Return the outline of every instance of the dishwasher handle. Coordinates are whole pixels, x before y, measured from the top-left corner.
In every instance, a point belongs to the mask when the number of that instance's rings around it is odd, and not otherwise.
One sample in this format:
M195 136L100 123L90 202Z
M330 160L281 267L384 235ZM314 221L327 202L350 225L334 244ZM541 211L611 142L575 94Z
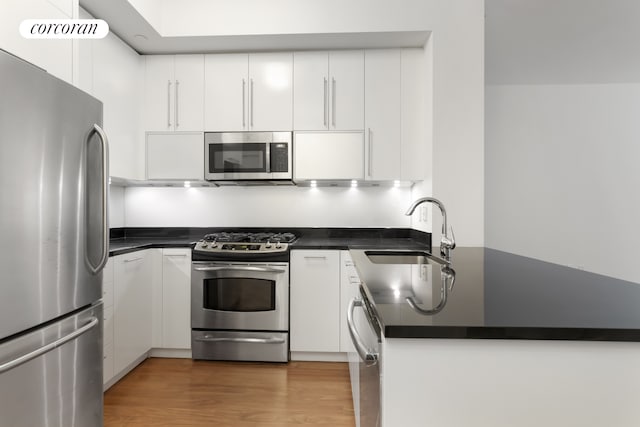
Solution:
M363 301L358 298L353 298L349 304L347 312L347 323L351 339L358 354L367 366L372 366L377 364L379 358L379 354L374 352L366 347L356 329L354 324L353 315L355 307L363 307Z

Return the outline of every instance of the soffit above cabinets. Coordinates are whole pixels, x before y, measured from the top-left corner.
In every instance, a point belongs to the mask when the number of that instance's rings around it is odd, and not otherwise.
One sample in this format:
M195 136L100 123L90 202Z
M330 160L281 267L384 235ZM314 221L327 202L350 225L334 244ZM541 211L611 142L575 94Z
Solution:
M128 0L80 0L80 6L95 17L107 21L111 31L119 37L140 54L208 53L277 51L374 48L423 47L430 35L430 31L414 30L363 32L304 33L278 34L215 35L200 35L196 36L180 35L163 36L157 29L152 19L147 19ZM283 20L292 19L283 12Z

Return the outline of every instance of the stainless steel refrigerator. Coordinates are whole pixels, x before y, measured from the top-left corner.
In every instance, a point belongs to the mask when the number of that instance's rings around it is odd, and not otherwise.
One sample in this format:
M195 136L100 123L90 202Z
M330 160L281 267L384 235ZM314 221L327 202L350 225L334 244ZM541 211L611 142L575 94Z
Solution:
M102 368L102 271L108 256L107 192L108 188L108 153L106 137L102 131L102 103L94 98L25 61L0 50L0 421L1 427L94 427L103 425Z

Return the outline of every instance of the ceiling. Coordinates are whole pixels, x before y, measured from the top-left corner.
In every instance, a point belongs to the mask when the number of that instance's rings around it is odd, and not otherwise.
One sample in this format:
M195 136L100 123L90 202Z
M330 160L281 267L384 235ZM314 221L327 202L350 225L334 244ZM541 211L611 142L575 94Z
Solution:
M139 12L128 0L80 0L80 6L96 18L102 19L108 22L110 31L114 33L140 54L199 53L293 50L406 47L422 47L430 35L429 31L400 31L368 33L289 34L230 36L197 36L163 37Z

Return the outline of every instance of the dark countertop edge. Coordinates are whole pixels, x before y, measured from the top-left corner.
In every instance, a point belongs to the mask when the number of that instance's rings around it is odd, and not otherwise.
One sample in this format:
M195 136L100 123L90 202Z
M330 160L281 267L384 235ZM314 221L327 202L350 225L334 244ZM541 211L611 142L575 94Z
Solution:
M109 257L121 255L138 251L143 250L157 248L192 248L193 244L192 242L177 243L175 242L150 242L148 243L143 243L137 244L130 246L109 250Z
M347 250L351 248L372 248L387 247L390 239L405 239L397 242L392 246L396 249L428 249L431 241L431 234L408 228L310 228L260 227L222 228L193 228L179 227L157 228L149 228L116 228L110 230L111 242L116 248L109 250L109 256L115 256L152 248L190 247L205 234L212 231L229 230L257 231L272 230L293 230L299 233L300 237L291 245L291 249L320 250ZM124 247L118 248L119 244Z
M385 326L384 333L385 338L395 338L408 339L415 338L422 339L426 338L447 339L489 339L512 340L552 340L575 341L601 341L624 342L640 342L640 330L634 329L572 328L534 327L468 327L446 326L426 326Z

